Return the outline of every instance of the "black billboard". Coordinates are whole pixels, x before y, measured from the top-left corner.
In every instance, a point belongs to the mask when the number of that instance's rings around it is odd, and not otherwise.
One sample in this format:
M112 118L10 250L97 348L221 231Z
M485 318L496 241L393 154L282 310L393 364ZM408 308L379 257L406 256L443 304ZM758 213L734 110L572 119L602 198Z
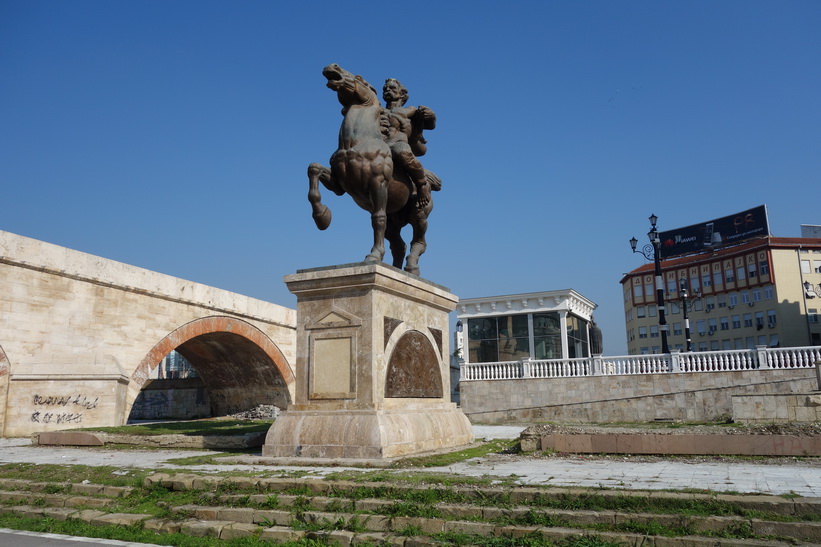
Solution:
M757 237L770 235L766 204L728 216L702 223L659 233L661 244L661 258L668 258L736 244Z

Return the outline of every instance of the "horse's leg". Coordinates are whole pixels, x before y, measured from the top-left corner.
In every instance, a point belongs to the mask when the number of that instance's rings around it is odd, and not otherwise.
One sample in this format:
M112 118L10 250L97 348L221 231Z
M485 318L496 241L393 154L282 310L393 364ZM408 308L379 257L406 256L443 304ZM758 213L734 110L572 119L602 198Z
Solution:
M407 247L401 236L401 226L395 215L388 215L386 234L385 236L389 243L392 259L392 264L394 267L401 268L403 264Z
M416 209L412 214L411 224L413 231L411 245L404 270L415 275L420 275L420 270L418 264L420 256L426 251L426 233L428 225L427 219L432 209L432 201L423 209Z
M309 187L308 198L312 208L312 215L317 226L321 230L327 229L331 222L331 212L329 208L321 203L321 194L319 188L319 183L321 179L326 188L331 178L330 170L318 163L311 163L308 168Z
M372 182L370 195L372 209L371 214L373 233L374 231L374 243L372 249L365 259L367 263L381 262L385 253L384 241L387 225L387 214L386 214L388 195L388 183L385 177Z

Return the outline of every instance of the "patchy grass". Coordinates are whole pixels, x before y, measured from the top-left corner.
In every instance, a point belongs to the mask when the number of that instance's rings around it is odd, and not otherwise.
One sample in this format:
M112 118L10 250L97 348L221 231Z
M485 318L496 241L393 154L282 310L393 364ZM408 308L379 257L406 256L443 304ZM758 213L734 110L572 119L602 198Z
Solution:
M519 443L518 439L495 439L487 442L458 451L424 456L406 458L394 463L392 467L406 468L409 467L441 467L465 461L471 459L484 457L490 454L507 453L519 453Z
M121 434L141 436L151 436L176 434L193 436L216 435L243 435L249 433L266 432L275 420L225 420L205 419L199 420L172 422L162 422L111 427L82 428L70 431L96 431L115 434Z
M149 469L122 468L110 466L101 466L97 467L77 465L37 464L25 463L11 463L0 465L0 478L21 479L33 482L74 483L81 483L85 481L95 484L110 486L141 486L145 477L154 472Z

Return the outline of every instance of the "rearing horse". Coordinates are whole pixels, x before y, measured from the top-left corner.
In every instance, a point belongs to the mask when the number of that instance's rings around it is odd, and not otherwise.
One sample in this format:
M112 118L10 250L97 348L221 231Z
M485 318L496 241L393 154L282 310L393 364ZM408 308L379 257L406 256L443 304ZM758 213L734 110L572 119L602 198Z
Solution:
M425 234L427 229L427 219L433 207L432 198L425 207L417 207L416 198L411 181L401 169L395 169L390 148L384 139L380 122L382 109L375 89L359 75L353 75L334 63L322 69L327 81L327 87L336 92L339 101L343 106L338 148L330 158L330 169L316 162L308 166L309 189L308 198L311 204L314 221L320 230L325 230L331 223L331 212L321 201L319 182L337 195L349 194L358 206L371 213L374 241L370 253L364 258L367 263L381 262L385 254L384 239L389 240L394 267L402 268L406 246L399 233L404 226L411 224L413 231L411 246L404 269L413 274L419 275L418 259L426 248ZM425 171L433 189L438 190L442 182L434 175Z

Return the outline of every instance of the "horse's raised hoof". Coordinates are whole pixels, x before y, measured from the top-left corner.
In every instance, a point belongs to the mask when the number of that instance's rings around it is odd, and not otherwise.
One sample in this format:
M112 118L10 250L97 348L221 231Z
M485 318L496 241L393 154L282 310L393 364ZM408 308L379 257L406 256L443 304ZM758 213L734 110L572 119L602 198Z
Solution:
M331 222L332 218L330 209L326 206L322 205L320 211L316 212L312 215L316 225L319 230L324 230L328 228Z

